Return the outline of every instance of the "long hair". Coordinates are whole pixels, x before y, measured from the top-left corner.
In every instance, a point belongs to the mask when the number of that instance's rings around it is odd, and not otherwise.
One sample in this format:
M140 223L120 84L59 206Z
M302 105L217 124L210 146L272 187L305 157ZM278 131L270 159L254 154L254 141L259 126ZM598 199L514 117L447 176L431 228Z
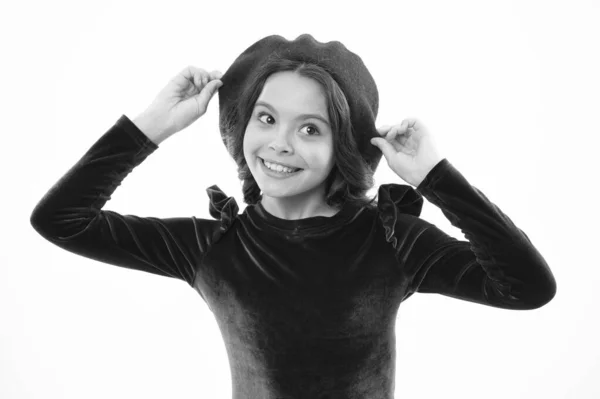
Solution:
M326 99L327 108L333 134L334 166L325 182L326 204L331 207L340 207L349 202L360 207L375 207L377 195L370 199L366 194L374 185L373 172L361 156L354 139L349 106L345 95L335 80L323 67L300 60L290 60L276 57L268 59L255 73L250 82L238 99L236 104L221 122L221 129L226 132L226 144L238 167L238 177L243 183L242 190L245 204L257 204L263 198L259 187L251 173L243 153L243 141L247 125L251 117L256 102L268 77L276 72L291 71L316 81L323 87Z

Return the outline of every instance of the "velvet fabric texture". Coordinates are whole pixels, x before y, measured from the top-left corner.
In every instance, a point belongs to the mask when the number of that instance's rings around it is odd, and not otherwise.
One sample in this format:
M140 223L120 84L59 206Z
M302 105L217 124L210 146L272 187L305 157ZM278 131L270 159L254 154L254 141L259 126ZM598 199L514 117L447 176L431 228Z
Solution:
M556 281L547 264L526 235L480 191L472 186L446 158L436 165L417 189L401 184L383 184L378 189L378 203L369 209L346 206L333 217L319 216L296 220L279 219L259 205L247 206L242 215L234 198L228 197L215 185L208 188L210 214L215 220L188 217L158 218L127 215L101 210L121 181L157 147L124 114L40 200L29 219L36 231L48 241L68 251L104 263L183 280L200 295L216 319L229 355L233 399L329 398L362 399L393 398L395 386L395 323L400 304L416 292L436 294L508 310L534 310L549 302L556 293ZM440 208L449 221L463 232L468 241L455 239L419 217L424 197Z

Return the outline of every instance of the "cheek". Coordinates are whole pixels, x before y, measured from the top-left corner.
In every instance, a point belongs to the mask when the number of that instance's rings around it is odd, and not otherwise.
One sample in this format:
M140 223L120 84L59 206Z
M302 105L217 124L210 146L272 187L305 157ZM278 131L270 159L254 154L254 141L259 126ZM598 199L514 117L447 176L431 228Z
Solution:
M320 169L325 169L329 170L333 167L334 163L333 153L331 147L326 149L321 149L320 151L316 152L313 158L313 162L317 165L318 164Z
M251 131L251 129L247 129L244 135L243 142L243 147L244 155L247 157L252 155L252 152L255 148L253 137L253 135Z
M255 157L262 152L269 151L269 145L271 141L272 137L262 131L260 127L254 126L249 124L246 130L244 135L243 146L245 155L251 157Z

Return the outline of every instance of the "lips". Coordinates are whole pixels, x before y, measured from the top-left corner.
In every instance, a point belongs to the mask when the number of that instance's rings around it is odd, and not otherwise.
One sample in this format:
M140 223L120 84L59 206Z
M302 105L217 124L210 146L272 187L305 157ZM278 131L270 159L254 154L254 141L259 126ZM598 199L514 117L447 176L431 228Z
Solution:
M301 171L302 173L303 169L300 169L296 171L292 172L278 172L274 170L269 169L263 161L262 158L258 158L260 159L260 167L263 168L263 173L273 178L280 179L285 179L298 175Z
M293 170L293 172L291 173L303 170L302 168L296 168L283 165L281 166L284 166ZM265 160L262 158L258 157L265 167L266 167Z

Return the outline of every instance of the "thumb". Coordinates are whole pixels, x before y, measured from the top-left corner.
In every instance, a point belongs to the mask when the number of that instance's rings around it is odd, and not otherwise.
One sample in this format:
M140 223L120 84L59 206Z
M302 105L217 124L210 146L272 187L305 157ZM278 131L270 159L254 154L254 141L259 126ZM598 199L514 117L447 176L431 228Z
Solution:
M203 105L205 111L209 102L217 91L223 84L219 79L215 79L206 84L200 93L196 96L199 104Z
M382 138L372 138L370 142L381 150L386 159L390 160L396 152L392 145L389 142Z

